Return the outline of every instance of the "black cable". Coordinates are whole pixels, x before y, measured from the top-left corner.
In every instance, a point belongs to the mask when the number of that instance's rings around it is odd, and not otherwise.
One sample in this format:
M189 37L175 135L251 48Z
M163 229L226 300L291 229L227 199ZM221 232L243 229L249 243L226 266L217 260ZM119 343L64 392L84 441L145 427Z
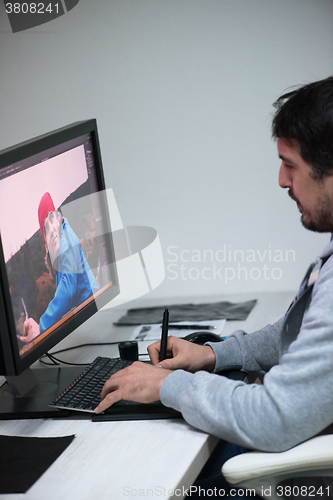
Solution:
M51 353L45 353L39 358L39 362L47 366L59 366L60 363L71 366L86 366L90 364L89 362L85 363L79 363L67 362L58 358L53 354L57 354L75 349L85 347L99 346L106 345L118 345L120 341L112 342L90 343L86 343L58 350ZM48 363L42 359L48 357L53 363ZM139 356L145 356L148 354L142 353L144 354L139 354Z
M53 365L57 365L60 363L57 363L49 353L47 353L43 356L46 356L51 360ZM46 364L50 365L50 363L45 363L44 361L44 364Z
M56 365L59 366L59 364L63 364L73 366L86 366L91 363L81 363L67 362L60 359L52 355L53 354L46 353L44 356L46 355L52 362L53 363L48 363L42 360L43 359L38 360L43 364L48 366L52 366Z

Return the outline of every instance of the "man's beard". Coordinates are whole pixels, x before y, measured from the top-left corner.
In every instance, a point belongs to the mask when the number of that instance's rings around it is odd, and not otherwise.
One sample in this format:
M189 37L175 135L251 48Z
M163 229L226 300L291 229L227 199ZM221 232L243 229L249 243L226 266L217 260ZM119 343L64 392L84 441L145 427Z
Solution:
M323 192L321 197L318 201L318 207L316 213L316 220L304 221L305 214L301 212L301 222L304 227L309 230L314 232L323 233L332 233L333 229L332 220L333 220L332 213L332 209L331 202L327 194ZM288 192L289 196L295 201L303 208L298 199L294 195L290 189Z

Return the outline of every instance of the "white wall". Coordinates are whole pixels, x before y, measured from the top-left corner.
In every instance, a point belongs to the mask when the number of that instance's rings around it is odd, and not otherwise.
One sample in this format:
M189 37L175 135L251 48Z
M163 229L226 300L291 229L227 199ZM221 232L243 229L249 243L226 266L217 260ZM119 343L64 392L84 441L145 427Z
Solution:
M286 88L333 75L333 2L328 0L82 0L73 10L57 20L24 32L12 34L2 1L0 7L0 149L80 119L97 117L107 184L113 188L125 225L150 225L159 231L167 268L165 281L150 297L171 297L178 295L227 294L243 291L295 290L309 263L327 242L328 236L309 233L301 226L296 206L277 185L279 163L275 145L270 138L271 104ZM228 255L228 250L241 250L247 257L256 255L254 262L240 262L241 253ZM205 262L184 260L203 258L204 249L208 251ZM225 269L230 280L225 282ZM244 269L238 274L238 264ZM226 262L221 262L225 251Z

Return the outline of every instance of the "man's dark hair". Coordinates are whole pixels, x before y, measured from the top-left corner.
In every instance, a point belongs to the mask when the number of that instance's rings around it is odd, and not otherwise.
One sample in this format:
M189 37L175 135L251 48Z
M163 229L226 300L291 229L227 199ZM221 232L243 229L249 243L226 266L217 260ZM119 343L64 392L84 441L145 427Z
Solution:
M316 178L321 178L324 174L329 175L333 175L333 76L329 78L302 86L296 90L283 95L273 104L277 109L274 116L272 124L272 135L274 139L283 138L291 140L293 139L298 142L299 152L304 161L311 165Z

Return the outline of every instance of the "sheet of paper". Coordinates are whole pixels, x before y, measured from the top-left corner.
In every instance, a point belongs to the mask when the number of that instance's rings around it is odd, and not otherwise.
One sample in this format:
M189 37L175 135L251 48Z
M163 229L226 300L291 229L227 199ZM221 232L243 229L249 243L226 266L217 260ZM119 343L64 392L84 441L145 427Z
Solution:
M149 341L160 340L161 336L161 323L158 324L140 325L136 327L133 331L131 338L132 340L143 341ZM216 327L207 331L209 331L222 337L223 339L222 333L226 320L222 319L223 320L217 320L197 322L192 322L186 321L173 323L179 325L201 325L205 326L210 325L208 326ZM168 334L178 337L184 337L189 334L200 330L196 329L180 329L172 328L172 326L169 326Z

